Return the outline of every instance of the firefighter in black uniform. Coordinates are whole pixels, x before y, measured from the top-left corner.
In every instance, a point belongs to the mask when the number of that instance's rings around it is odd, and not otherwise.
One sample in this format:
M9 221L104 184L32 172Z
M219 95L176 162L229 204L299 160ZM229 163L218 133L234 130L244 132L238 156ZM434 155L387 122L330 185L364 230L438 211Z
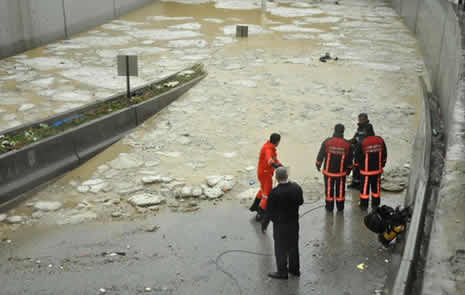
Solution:
M357 116L359 121L357 130L352 139L350 139L350 144L351 142L353 151L355 151L357 146L364 140L366 136L366 131L365 133L366 126L371 125L369 122L368 115L365 113L361 113ZM360 172L359 167L355 164L352 171L352 180L351 184L347 187L359 189L360 184Z
M342 211L344 208L345 194L345 185L346 175L350 173L352 166L353 153L351 144L344 139L344 125L340 124L335 124L333 137L326 139L322 144L316 160L316 167L319 172L323 163L323 171L325 187L325 200L326 202L325 209L332 213L334 206L334 198L336 198L336 203L338 211Z
M287 171L284 167L280 167L275 170L275 177L279 184L270 192L268 199L262 227L263 232L265 232L270 220L273 222L273 233L275 253L276 258L277 272L272 272L268 274L269 277L279 279L288 279L288 273L295 276L300 276L299 250L298 246L299 234L299 216L298 212L299 208L303 203L303 193L301 188L297 183L288 181L288 175Z
M377 207L380 203L380 193L381 177L387 158L387 149L384 140L380 137L375 135L373 127L371 124L366 126L366 137L357 148L355 152L355 160L360 170L361 179L360 188L360 207L365 210L368 206L371 190L372 203L372 207Z

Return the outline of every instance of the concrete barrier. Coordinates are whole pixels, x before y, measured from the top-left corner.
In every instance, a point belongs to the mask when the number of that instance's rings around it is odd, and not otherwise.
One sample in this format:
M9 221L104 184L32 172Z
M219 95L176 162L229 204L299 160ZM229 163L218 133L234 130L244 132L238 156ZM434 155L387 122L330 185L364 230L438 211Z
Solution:
M80 33L119 17L133 10L153 2L155 0L81 0L77 1L73 0L0 0L0 58L6 57L58 40L67 38L74 34Z
M414 33L416 32L417 14L418 16L419 5L421 5L423 1L424 0L415 0L405 1L401 0L401 6L400 11L398 11L399 15L403 17L409 29Z
M12 55L17 52L21 51L25 46L24 41L24 37L22 21L22 14L21 5L20 1L0 0L0 57L4 57Z
M401 9L402 1L400 0L391 0L392 4L392 6L394 9L398 14L399 15L401 15Z
M438 97L440 102L441 110L446 126L446 130L451 131L451 126L453 118L454 108L458 96L457 87L459 81L460 73L460 68L464 62L463 49L462 44L459 43L461 39L461 32L455 10L452 5L449 4L446 12L444 13L447 15L443 33L442 44L439 59L440 62L436 70L437 74L433 90L434 95ZM456 136L452 133L452 137ZM447 134L446 138L450 138Z
M137 117L137 123L140 124L144 121L149 118L179 97L205 77L205 74L192 80L178 88L169 91L163 94L150 99L139 104L135 106Z
M423 95L421 118L414 143L413 149L414 151L411 166L411 172L409 176L409 184L405 202L405 206L411 206L413 212L410 224L408 226L401 262L391 290L388 294L405 295L409 294L409 285L411 281L414 270L414 263L417 259L420 245L420 236L422 232L427 201L425 195L429 177L431 148L431 119L429 99L429 94L427 90L425 81L420 77L420 83Z
M438 196L438 203L446 199L461 208L449 207L455 210L450 214L445 214L439 207L434 208L434 228L444 226L451 228L450 224L455 224L456 219L453 213L462 210L459 216L463 216L464 205L460 205L463 199L463 191L456 191L457 183L450 180L456 178L459 168L458 162L463 162L465 157L465 150L463 146L465 141L463 133L464 128L465 82L465 34L464 13L458 9L457 5L447 0L401 0L400 10L398 0L392 0L393 6L404 19L409 28L415 33L420 45L431 81L432 91L440 106L441 119L444 123L444 140L446 144L446 170L443 171L441 187L441 191ZM428 179L428 165L413 166L416 175L411 175L406 202L415 206L415 210L408 232L402 259L394 284L390 294L402 295L411 294L409 288L412 283L412 275L419 245L418 241L423 225L425 206L425 189ZM451 267L443 267L439 271L438 264L449 261L455 247L459 247L459 243L465 244L462 240L456 239L458 232L453 230L449 232L442 229L431 232L428 248L427 258L422 257L426 262L423 290L414 290L419 294L451 294L455 293L450 286L454 275ZM445 240L454 241L457 245L452 246L446 251L437 250ZM430 134L429 127L425 125L425 134ZM414 158L412 162L417 163L418 159ZM418 146L413 147L418 152ZM451 184L450 190L446 187Z
M416 35L423 54L424 60L428 70L433 88L433 93L436 94L435 91L437 85L436 82L438 78L438 71L443 38L444 29L447 17L447 1L429 0L423 0L419 5L416 28Z
M64 0L64 4L67 23L67 29L70 36L83 31L86 31L103 23L111 21L115 16L114 0L81 0L77 1L73 0Z
M132 0L115 0L115 17L119 17L128 13L134 10L150 3L154 1L152 0L140 0L136 2Z
M49 138L44 139L22 149L0 155L0 205L10 201L18 195L28 191L40 184L50 180L83 163L96 154L115 142L131 130L162 109L183 94L207 75L205 74L164 93L133 106L107 115L103 117L90 121ZM61 121L74 115L88 111L105 102L111 102L127 95L123 92L92 104L74 109L50 118L12 128L2 133L6 135L13 134L21 130L37 126L42 123L50 125L57 121ZM153 85L177 75L177 73L170 76L139 87L133 91L137 92L149 88Z
M131 130L137 126L136 113L134 108L130 106L130 108L118 111L110 114L99 119L94 120L72 129L72 133L75 140L75 150L81 163L86 161L107 147L115 142Z
M65 132L31 145L20 150L14 151L0 156L0 204L10 201L18 195L27 191L42 183L52 179L78 166L79 160L75 152L75 136L70 132Z
M22 4L22 19L24 35L23 38L25 48L34 48L54 41L58 39L62 39L66 38L65 23L65 17L64 19L62 0L44 0L36 1L20 0ZM35 37L40 35L40 38Z
M95 102L84 106L80 106L66 111L53 116L48 117L41 120L31 122L21 125L17 126L7 129L1 131L1 134L6 135L18 132L18 131L36 126L42 124L51 125L56 122L61 121L74 115L86 112L93 109L97 106L104 102L106 102L119 99L121 96L125 96L127 93L119 93L112 96Z

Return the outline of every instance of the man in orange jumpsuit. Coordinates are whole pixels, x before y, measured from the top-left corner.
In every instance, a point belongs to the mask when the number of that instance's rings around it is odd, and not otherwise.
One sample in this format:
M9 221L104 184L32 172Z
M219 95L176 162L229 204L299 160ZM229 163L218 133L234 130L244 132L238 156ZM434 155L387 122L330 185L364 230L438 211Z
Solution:
M268 196L272 189L273 182L272 177L273 179L274 170L283 165L278 161L277 156L276 148L278 147L281 138L279 134L273 133L270 138L262 147L260 151L257 172L258 179L260 183L260 188L256 195L254 202L250 208L250 211L257 211L256 220L259 221L262 219L266 206Z

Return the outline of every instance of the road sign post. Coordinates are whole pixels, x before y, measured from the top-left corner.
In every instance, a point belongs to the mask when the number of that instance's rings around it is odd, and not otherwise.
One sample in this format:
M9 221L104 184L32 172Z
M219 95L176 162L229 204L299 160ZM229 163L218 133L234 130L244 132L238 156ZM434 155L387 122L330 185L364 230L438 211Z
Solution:
M126 76L127 88L127 97L129 100L131 96L130 85L130 76L138 76L138 61L137 56L125 55L118 55L117 58L117 65L118 75L121 76Z

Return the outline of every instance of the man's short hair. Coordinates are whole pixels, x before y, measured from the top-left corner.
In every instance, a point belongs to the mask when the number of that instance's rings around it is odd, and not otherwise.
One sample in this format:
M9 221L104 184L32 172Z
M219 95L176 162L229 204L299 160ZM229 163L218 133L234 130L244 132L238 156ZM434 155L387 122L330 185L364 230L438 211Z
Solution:
M288 179L288 173L286 168L282 166L279 166L275 171L275 175L278 180L283 180L283 181Z
M360 113L358 116L358 118L363 118L367 120L368 120L368 116L367 113Z
M272 135L271 133L270 140L269 139L270 143L274 144L278 144L276 143L280 142L280 140L281 136L277 133L273 133Z
M339 123L337 124L336 124L334 128L334 132L338 134L343 134L345 129L344 125Z

